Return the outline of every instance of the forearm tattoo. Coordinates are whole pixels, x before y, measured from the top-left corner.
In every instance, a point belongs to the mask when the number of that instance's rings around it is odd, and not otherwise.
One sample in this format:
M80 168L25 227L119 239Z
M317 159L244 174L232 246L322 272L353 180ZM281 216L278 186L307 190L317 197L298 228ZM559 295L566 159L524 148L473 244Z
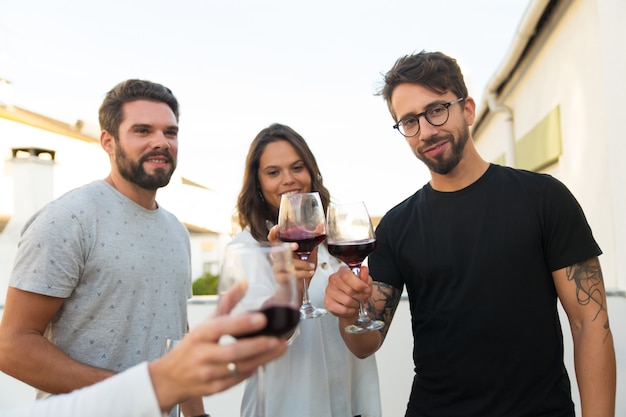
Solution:
M580 305L589 305L596 306L597 310L594 320L603 312L607 311L605 298L603 278L601 269L598 258L591 258L590 260L575 264L566 268L567 279L574 282L576 286L576 292L577 300ZM604 327L608 330L609 328L608 317Z
M369 315L376 320L381 320L385 322L385 326L380 331L384 336L387 332L392 319L401 297L401 291L391 286L380 282L374 281L374 296L369 301L367 305L367 310Z

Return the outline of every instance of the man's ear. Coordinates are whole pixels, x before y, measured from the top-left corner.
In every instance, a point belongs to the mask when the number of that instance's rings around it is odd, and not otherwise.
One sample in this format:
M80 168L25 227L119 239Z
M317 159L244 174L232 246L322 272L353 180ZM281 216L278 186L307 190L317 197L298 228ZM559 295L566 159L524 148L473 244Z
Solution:
M472 97L467 97L464 101L464 113L468 126L474 125L475 117L476 103Z
M100 143L102 147L108 154L112 156L114 153L114 137L108 131L104 130L102 130L100 137Z

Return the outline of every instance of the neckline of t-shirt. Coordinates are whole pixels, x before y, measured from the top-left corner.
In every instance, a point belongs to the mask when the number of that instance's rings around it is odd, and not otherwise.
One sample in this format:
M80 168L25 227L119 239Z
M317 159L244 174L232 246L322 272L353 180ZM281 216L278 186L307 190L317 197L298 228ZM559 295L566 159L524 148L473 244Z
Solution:
M131 206L143 213L151 215L156 214L160 211L160 204L156 203L156 209L148 209L140 205L122 193L113 186L104 180L99 180L104 186L110 192L115 195L120 202L125 205Z
M492 174L495 169L495 165L490 163L487 169L477 180L465 187L459 190L451 191L440 191L433 188L430 183L426 184L426 188L427 192L439 198L457 198L462 197L472 192L483 184Z

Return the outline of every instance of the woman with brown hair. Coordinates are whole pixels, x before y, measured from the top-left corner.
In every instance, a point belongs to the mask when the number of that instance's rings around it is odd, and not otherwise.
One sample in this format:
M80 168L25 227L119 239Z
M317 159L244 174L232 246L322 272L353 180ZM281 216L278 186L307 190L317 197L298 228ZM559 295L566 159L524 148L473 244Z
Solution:
M299 335L293 340L288 352L279 359L266 365L266 414L273 417L344 417L348 416L381 417L381 409L377 370L375 358L359 359L347 349L339 333L338 319L332 315L328 314L318 318L300 320ZM330 201L330 193L326 188L315 158L302 136L289 127L281 124L273 124L258 133L251 145L247 156L242 187L237 203L239 223L243 231L234 238L233 242L267 241L269 231L277 222L281 196L286 193L319 192L325 211ZM311 303L322 306L328 277L342 265L339 260L329 255L326 245L322 242L313 252L307 262L294 258L298 278L306 278ZM254 376L247 380L240 414L245 417L256 416L257 382Z

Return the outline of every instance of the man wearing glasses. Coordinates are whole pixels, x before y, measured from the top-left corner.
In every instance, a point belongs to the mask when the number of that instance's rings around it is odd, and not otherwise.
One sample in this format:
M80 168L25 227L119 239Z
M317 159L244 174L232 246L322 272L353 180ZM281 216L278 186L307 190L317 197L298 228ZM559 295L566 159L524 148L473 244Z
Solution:
M541 416L575 416L569 380L563 361L563 338L557 310L557 297L568 315L573 337L577 379L581 396L582 416L614 416L616 381L615 356L599 259L601 253L578 202L562 183L550 176L491 164L482 159L474 145L469 128L474 122L476 104L469 95L457 61L439 52L424 52L400 58L386 75L381 93L399 130L419 160L424 162L432 175L429 183L385 214L376 231L377 245L359 279L345 269L330 276L325 299L327 309L340 318L339 328L347 345L358 358L371 355L382 345L405 287L408 294L413 327L415 376L405 416L461 416L468 417ZM386 323L383 330L356 335L344 333L343 327L356 319L360 297L369 297L368 314Z

